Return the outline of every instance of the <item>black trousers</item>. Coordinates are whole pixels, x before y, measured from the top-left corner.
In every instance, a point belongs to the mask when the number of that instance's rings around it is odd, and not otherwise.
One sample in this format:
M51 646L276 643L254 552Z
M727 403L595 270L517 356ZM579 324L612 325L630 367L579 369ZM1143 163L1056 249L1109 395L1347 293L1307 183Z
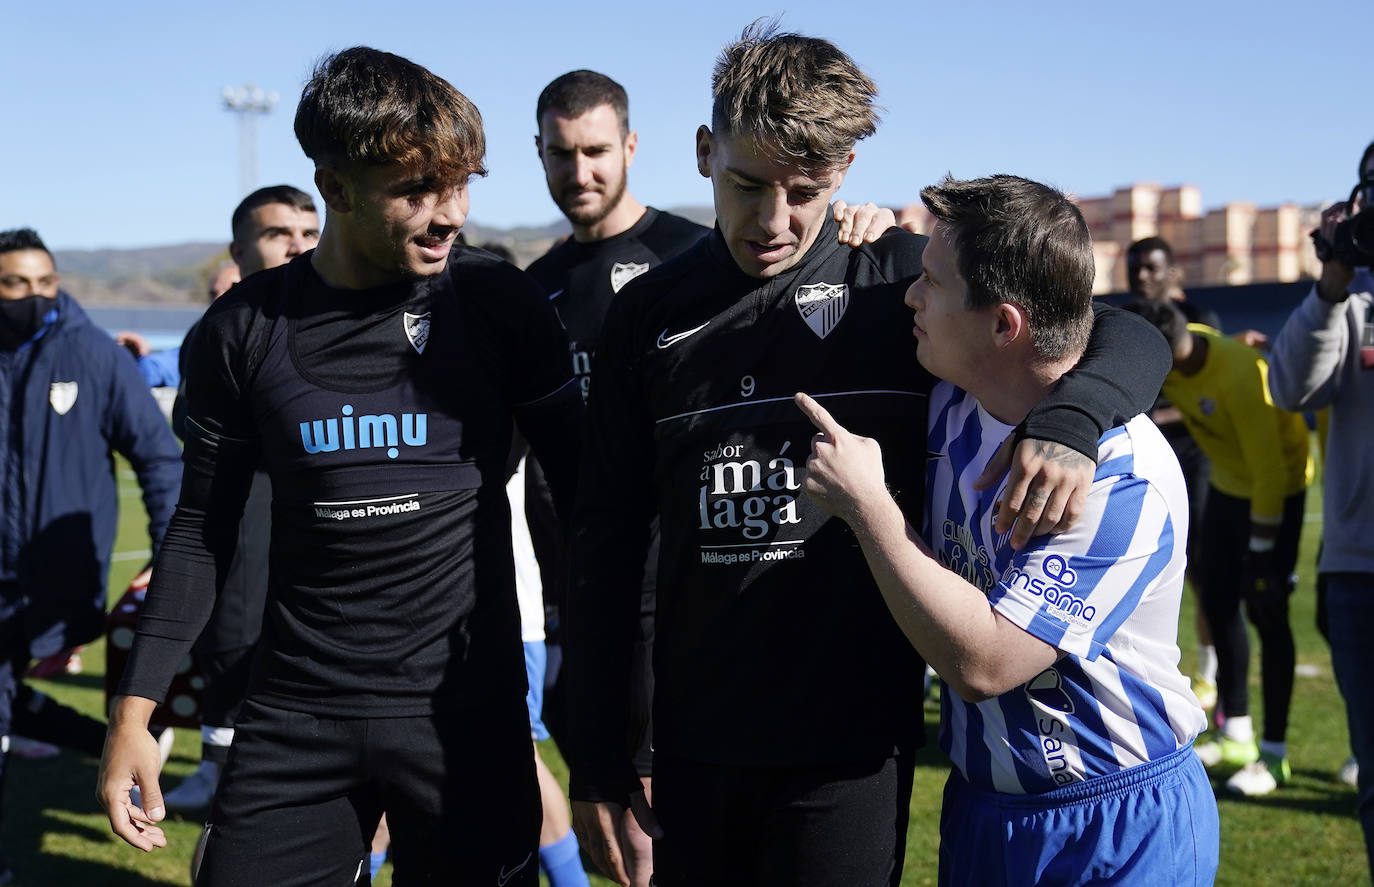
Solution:
M396 885L500 884L508 887L538 885L537 848L542 815L524 699L518 696L498 706L444 712L422 717L331 719L244 702L228 760L202 839L201 866L195 883L201 887L272 884L280 887L367 884L369 844L383 810L389 818Z
M654 759L654 806L665 836L654 843L654 882L659 887L714 885L789 887L896 887L901 877L914 765L912 755L853 763L776 767L717 765L671 757L659 750Z
M1227 495L1211 488L1199 540L1200 562L1196 568L1204 611L1212 631L1218 659L1218 691L1221 708L1228 717L1249 715L1248 678L1250 648L1245 616L1256 629L1261 644L1261 680L1264 709L1262 739L1275 742L1284 742L1290 712L1294 678L1295 650L1289 615L1289 596L1295 586L1290 578L1279 591L1261 600L1245 600L1244 617L1241 607L1246 591L1242 567L1248 551L1250 532L1250 500ZM1274 574L1291 577L1296 564L1303 520L1305 490L1287 497L1273 553Z

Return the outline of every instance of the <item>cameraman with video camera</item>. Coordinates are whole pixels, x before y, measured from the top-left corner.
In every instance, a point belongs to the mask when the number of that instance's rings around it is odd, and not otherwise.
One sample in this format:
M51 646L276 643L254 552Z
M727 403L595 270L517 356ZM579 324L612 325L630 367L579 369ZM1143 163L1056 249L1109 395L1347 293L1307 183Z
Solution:
M1351 744L1358 766L1358 812L1371 865L1374 869L1374 680L1374 646L1368 642L1374 635L1374 446L1374 308L1374 156L1374 142L1364 150L1358 171L1359 181L1348 202L1335 204L1323 213L1320 228L1312 234L1323 272L1310 293L1288 319L1271 348L1269 380L1273 400L1290 411L1330 409L1330 429L1324 463L1324 543L1318 567L1327 587L1327 621L1334 673L1346 704Z

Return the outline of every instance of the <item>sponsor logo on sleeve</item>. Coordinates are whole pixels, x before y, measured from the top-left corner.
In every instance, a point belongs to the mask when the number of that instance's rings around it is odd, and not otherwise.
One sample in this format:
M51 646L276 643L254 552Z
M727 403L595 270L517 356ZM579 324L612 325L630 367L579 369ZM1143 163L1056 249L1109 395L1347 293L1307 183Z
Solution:
M1052 554L1043 558L1037 572L1030 572L1020 567L1009 568L1002 576L1002 583L1012 589L1022 589L1045 600L1048 613L1066 622L1085 628L1095 619L1097 609L1069 591L1077 582L1077 575L1062 555Z

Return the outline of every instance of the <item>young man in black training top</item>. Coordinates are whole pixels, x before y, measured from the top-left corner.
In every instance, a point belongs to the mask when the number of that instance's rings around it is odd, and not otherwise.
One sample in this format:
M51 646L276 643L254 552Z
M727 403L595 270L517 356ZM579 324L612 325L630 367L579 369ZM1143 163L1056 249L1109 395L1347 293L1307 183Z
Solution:
M561 503L574 454L567 442L582 401L566 367L566 336L536 284L504 262L454 243L468 209L467 180L483 171L484 140L478 111L448 83L399 56L359 47L325 58L304 90L294 126L329 212L316 250L245 282L209 309L193 348L188 376L186 483L113 714L98 793L117 834L146 851L165 843L154 752L138 731L213 606L216 573L227 561L252 469L259 461L274 481L270 602L249 694L204 836L199 885L242 883L269 870L275 884L350 884L365 867L367 844L383 808L394 826L397 877L437 883L536 884L539 805L523 697L525 688L504 482L514 423L540 454ZM504 814L494 817L478 797L502 797ZM129 804L128 788L140 784L146 811Z
M698 168L713 184L718 228L689 250L631 283L612 304L594 362L573 543L574 575L566 627L574 724L572 749L574 817L582 844L604 871L626 884L615 825L628 803L655 841L657 884L881 885L900 880L914 751L920 743L923 663L888 615L852 533L801 496L802 471L814 429L791 403L794 391L817 389L830 412L884 443L889 481L912 516L923 506L926 403L932 380L914 361L903 291L918 273L925 238L896 231L855 250L838 244L828 206L854 156L854 143L875 131L874 86L847 56L823 40L751 29L716 64L712 124L697 133ZM1104 319L1084 361L1028 419L1011 486L999 529L1020 543L1080 510L1100 432L1149 406L1167 369L1167 356L1153 333L1115 311ZM624 685L635 637L643 556L655 512L662 532L655 638L654 811L644 801L625 741L627 699L606 689ZM1116 373L1098 356L1109 351Z
M637 134L629 128L628 97L621 85L603 74L579 69L557 77L540 94L536 108L539 132L535 139L551 197L572 225L573 234L530 265L529 272L545 289L569 332L572 369L586 393L602 323L615 294L634 278L690 247L710 230L687 219L643 205L628 191L627 172L637 152ZM635 765L647 794L651 792L652 738L650 711L653 687L652 656L655 575L659 544L653 533L645 562L639 629L630 676L630 728ZM553 736L566 745L567 702L561 677L561 624L559 602L563 601L566 576L557 569L543 571L550 618L546 626L550 656L544 720ZM836 202L837 239L854 245L873 240L896 220L890 213L869 203L852 207ZM535 461L528 514L541 564L565 563L558 551L555 521ZM629 871L634 887L646 887L652 872L651 847L632 816L623 820L635 849Z

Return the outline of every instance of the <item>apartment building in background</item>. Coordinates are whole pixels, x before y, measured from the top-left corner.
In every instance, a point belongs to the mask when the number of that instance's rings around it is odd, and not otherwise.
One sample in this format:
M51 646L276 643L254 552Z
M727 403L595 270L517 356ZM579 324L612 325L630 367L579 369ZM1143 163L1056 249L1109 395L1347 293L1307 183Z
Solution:
M1291 203L1262 209L1249 202L1235 202L1204 211L1200 190L1192 184L1166 188L1154 183L1136 183L1105 196L1076 199L1092 234L1096 267L1094 294L1121 292L1127 288L1125 253L1131 242L1158 234L1170 243L1184 272L1184 286L1209 286L1292 281L1316 276L1321 271L1308 233L1318 226L1322 205L1300 206ZM920 203L901 209L898 220L916 219L921 231L929 231L932 219Z

